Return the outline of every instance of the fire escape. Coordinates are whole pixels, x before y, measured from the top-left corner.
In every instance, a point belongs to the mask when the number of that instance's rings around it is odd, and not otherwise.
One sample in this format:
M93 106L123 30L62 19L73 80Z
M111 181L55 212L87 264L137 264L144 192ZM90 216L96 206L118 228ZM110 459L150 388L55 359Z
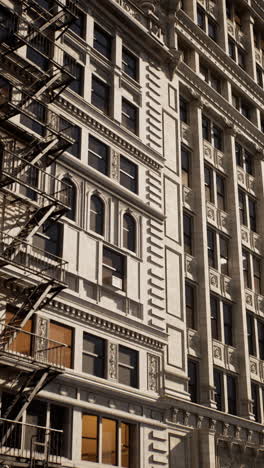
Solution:
M9 285L19 280L23 285L18 298L14 314L9 322L2 324L0 331L0 357L2 361L28 321L39 310L48 305L56 295L66 287L65 278L65 261L49 257L45 262L45 253L34 247L33 238L41 229L43 233L61 218L70 207L70 187L52 174L53 164L74 141L71 135L72 127L66 124L50 106L74 79L74 59L65 66L60 64L63 53L57 41L68 29L77 18L76 1L44 0L16 0L13 9L0 5L0 186L1 208L0 247L0 275L4 280L4 284ZM16 388L16 394L1 419L15 422L6 426L0 421L0 447L5 445L15 426L38 392L54 379L63 370L49 363L38 365L37 357L34 362L35 368L27 373L22 373ZM22 278L26 278L25 285Z

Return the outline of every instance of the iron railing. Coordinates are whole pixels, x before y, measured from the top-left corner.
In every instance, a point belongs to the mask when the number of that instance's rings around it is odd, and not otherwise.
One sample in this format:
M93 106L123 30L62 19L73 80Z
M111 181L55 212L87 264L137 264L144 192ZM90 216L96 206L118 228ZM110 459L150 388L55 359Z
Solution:
M0 461L8 460L11 457L17 457L25 459L43 461L57 464L61 464L62 450L62 441L63 431L22 422L14 421L0 417Z
M62 369L70 366L71 354L71 349L65 344L37 334L15 327L1 323L0 326L0 351L11 355L22 356L32 361ZM2 349L1 336L2 332L7 329L12 337L10 340L10 344L5 341Z
M46 251L42 250L35 246L23 241L20 239L0 231L0 254L1 262L13 264L39 276L44 279L53 279L60 283L65 283L65 276L68 262ZM15 247L17 250L15 256L10 259L10 251L13 252Z
M0 159L0 186L6 182L8 183L17 182L35 193L35 199L38 195L40 196L60 204L64 207L69 209L71 206L72 188L65 182L56 177L17 155L7 150L4 150Z

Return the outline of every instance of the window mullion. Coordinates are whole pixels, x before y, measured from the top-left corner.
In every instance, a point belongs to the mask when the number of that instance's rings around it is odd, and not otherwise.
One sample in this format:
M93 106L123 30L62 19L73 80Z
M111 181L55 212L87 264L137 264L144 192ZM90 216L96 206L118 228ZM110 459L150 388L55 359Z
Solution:
M97 441L98 447L98 463L102 463L102 442L103 438L102 429L102 417L100 416L98 416L98 443Z

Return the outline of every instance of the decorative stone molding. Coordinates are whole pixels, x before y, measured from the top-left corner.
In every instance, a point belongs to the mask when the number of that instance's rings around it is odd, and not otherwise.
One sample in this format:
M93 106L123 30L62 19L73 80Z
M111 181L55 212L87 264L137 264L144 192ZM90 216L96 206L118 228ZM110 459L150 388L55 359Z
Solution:
M120 147L122 151L125 151L133 156L150 167L155 170L161 170L163 166L149 156L138 149L128 141L121 137L113 131L106 127L100 122L98 121L89 114L83 111L78 107L74 105L64 98L60 96L56 101L62 108L66 109L68 113L85 123L108 139L111 143L116 145Z
M111 167L111 172L112 178L119 181L120 171L120 154L117 152L113 150L112 152Z
M203 143L204 145L204 158L206 159L217 168L223 172L225 172L224 161L224 154L220 151L214 147L208 142L205 139Z
M181 121L180 124L181 134L181 138L185 144L186 143L191 149L192 147L192 134L191 127L187 124L185 122Z
M225 275L220 273L216 270L210 267L209 272L209 281L210 289L227 298L232 299L232 282L231 278Z
M186 208L192 211L194 211L193 202L193 190L188 187L184 185L182 187L183 203Z
M192 280L196 281L196 259L189 254L185 254L185 276Z
M107 367L108 375L108 379L116 381L118 378L118 345L109 341L108 340L107 359L107 363L108 363Z
M35 351L36 354L37 352L37 359L40 360L46 361L47 359L47 339L48 335L49 321L46 319L36 314L36 325L35 332L37 336L34 343Z
M187 338L188 349L188 353L197 357L201 356L200 355L200 337L197 330L188 329L187 332L188 333Z
M238 371L239 364L236 349L230 346L224 344L215 340L213 340L213 359L215 364L219 366L223 367L227 370L230 370L236 372Z
M52 311L56 310L56 312L66 316L72 317L79 322L90 324L94 327L104 330L106 332L116 336L122 336L134 342L142 344L147 347L152 348L156 350L162 350L165 345L166 344L156 339L150 337L140 332L135 331L128 328L122 325L118 325L114 323L109 320L103 319L92 314L72 307L54 299L48 307L48 309Z
M151 354L147 354L148 376L148 390L158 393L159 391L159 386L160 366L160 361L159 357Z
M227 233L229 232L229 214L219 209L213 204L207 201L206 205L207 213L207 220L208 222L224 232Z

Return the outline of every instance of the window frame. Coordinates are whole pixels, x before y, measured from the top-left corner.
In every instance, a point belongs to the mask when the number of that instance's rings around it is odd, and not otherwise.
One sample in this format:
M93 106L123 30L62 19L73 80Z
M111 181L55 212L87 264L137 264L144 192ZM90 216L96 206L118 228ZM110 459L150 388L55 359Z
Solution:
M118 382L123 385L134 388L139 388L139 353L138 351L123 345L119 344L118 349L118 365L117 363L118 371ZM120 368L124 368L130 371L131 371L130 375L131 381L134 382L130 385L126 383L120 381ZM120 352L122 351L131 355L131 358L135 360L135 362L134 367L132 364L130 365L120 361Z

